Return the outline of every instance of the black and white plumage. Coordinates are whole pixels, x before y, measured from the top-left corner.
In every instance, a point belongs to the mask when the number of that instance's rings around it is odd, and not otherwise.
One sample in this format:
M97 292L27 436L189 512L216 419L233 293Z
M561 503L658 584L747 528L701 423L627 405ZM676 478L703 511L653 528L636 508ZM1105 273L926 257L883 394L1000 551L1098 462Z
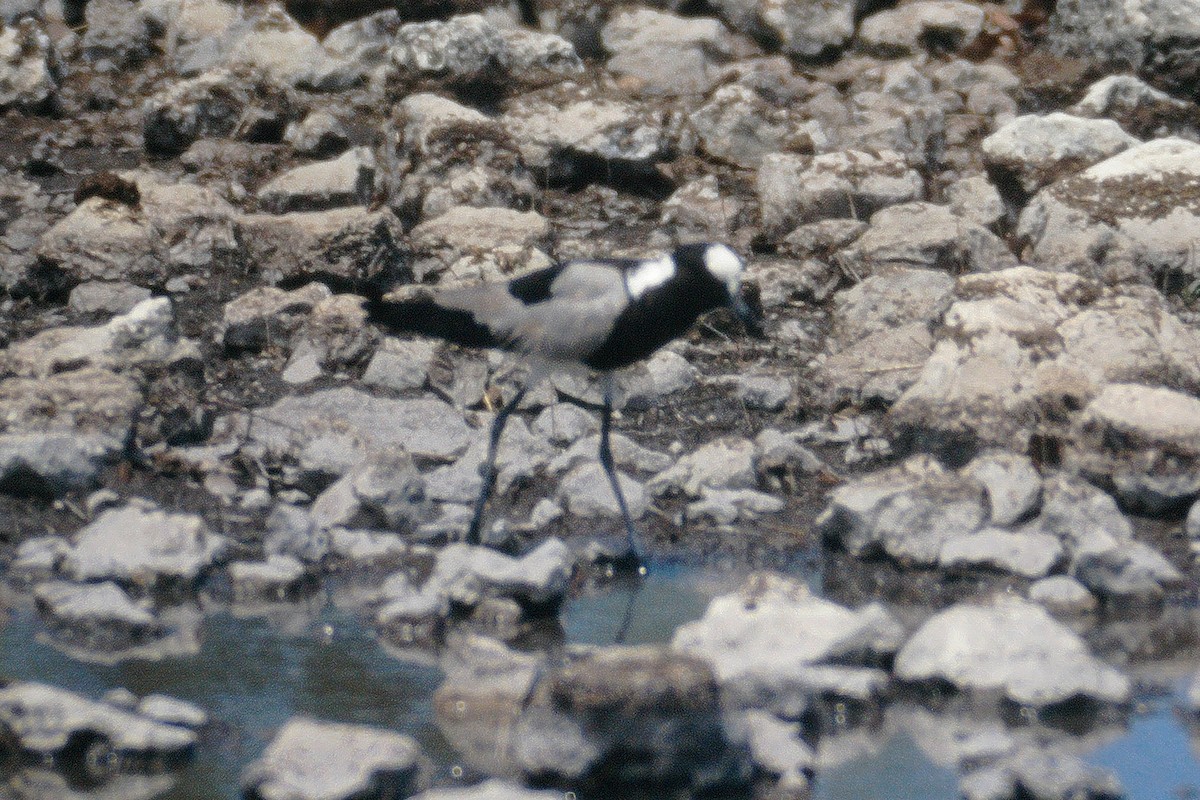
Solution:
M434 336L465 346L500 348L518 353L532 364L530 381L499 411L493 423L481 490L468 533L468 542L479 544L483 511L494 485L496 447L507 420L534 381L556 370L585 368L605 373L636 363L685 332L701 314L721 306L730 306L753 336L762 336L761 321L741 293L744 262L730 247L720 244L688 244L660 257L649 259L598 259L569 261L522 275L506 282L460 289L432 290L414 298L399 300L373 299L366 302L369 319L392 332L411 332ZM616 476L609 441L612 410L611 381L607 381L601 413L600 460L622 512L631 554L636 556L635 530Z

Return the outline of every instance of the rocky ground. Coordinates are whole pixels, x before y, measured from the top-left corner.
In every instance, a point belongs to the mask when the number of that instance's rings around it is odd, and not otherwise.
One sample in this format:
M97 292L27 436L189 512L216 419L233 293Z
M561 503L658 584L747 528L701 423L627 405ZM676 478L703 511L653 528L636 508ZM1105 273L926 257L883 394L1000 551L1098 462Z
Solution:
M204 609L300 599L349 574L364 587L359 610L387 644L435 658L447 676L434 701L440 729L477 773L505 779L423 797L516 798L548 784L595 794L617 786L802 797L822 763L813 752L834 731L906 709L972 798L1121 796L1118 778L1079 760L1092 726L1120 724L1138 696L1192 682L1173 702L1192 723L1200 709L1200 504L1200 111L1200 2L710 0L643 3L489 2L227 4L218 0L2 0L0 13L0 554L7 606L35 605L48 640L80 660L113 663L196 651ZM537 634L583 581L604 581L618 512L596 460L595 384L565 378L530 394L501 442L499 486L483 548L461 545L493 411L519 380L499 356L382 335L365 325L356 288L491 280L574 256L642 255L694 240L730 242L743 253L769 325L767 342L748 341L722 312L621 379L615 455L650 557L769 566L804 551L822 564L821 597L794 575L760 571L661 646L543 647ZM79 770L149 798L164 790L160 775L196 752L207 712L168 697L115 692L98 699L0 676L0 762L20 781L66 781ZM397 797L425 790L437 768L406 733L296 717L241 776L246 797Z

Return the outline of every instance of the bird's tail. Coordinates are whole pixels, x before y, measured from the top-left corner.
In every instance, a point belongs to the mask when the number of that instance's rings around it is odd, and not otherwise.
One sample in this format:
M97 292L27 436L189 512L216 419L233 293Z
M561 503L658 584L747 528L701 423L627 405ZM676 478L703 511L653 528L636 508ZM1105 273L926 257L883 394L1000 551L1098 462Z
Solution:
M456 344L472 347L497 347L501 344L486 326L478 322L469 311L446 307L439 304L434 297L426 296L413 299L393 300L370 298L363 304L370 321L393 333L409 332L440 338Z

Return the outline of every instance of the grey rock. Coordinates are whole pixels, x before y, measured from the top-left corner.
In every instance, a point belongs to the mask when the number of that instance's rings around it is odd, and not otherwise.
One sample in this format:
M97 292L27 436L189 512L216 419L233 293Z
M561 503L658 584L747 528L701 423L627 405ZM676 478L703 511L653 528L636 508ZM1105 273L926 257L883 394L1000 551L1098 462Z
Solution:
M1200 672L1191 682L1187 690L1186 701L1190 710L1195 713L1200 713Z
M56 572L61 561L70 548L68 540L60 536L39 536L24 540L17 547L15 555L9 564L7 572L10 579L14 578L23 583L32 583L48 579Z
M532 432L549 440L553 443L561 445L569 445L583 438L598 433L599 423L595 416L576 405L569 403L556 403L545 408L535 419L531 427Z
M771 778L779 789L788 794L806 790L810 784L810 778L814 771L816 755L811 747L800 738L800 728L798 724L784 721L766 711L752 709L735 714L727 724L731 729L731 738L744 737L749 748L756 768Z
M729 744L722 724L717 684L710 668L698 657L653 646L599 648L546 672L536 685L514 731L513 760L528 777L547 776L569 781L592 779L602 774L610 786L644 785L648 783L685 785L700 793L709 787L745 785L749 775L747 752ZM641 742L640 753L631 754L628 745L630 741Z
M816 454L801 444L802 437L796 432L786 433L773 428L766 428L755 437L756 452L755 461L756 470L762 475L770 473L792 471L804 474L817 473L826 466Z
M736 708L764 708L789 719L797 719L808 706L811 695L819 693L870 701L887 685L886 673L866 666L897 651L903 639L903 629L879 603L853 610L813 595L803 583L764 572L751 577L738 592L713 599L702 619L679 627L672 640L672 649L701 657L711 664L726 700Z
M739 376L737 387L738 398L748 409L768 411L781 411L791 397L793 389L791 381L786 378L767 375L760 376Z
M120 371L135 368L151 369L185 361L199 362L199 350L194 342L180 338L176 327L174 309L170 300L161 297L142 301L126 314L115 317L101 326L52 328L11 346L0 353L0 368L12 375L46 377L57 372L88 367Z
M0 285L15 295L44 292L53 287L46 285L46 277L40 274L36 252L42 234L50 227L52 219L47 212L51 202L48 195L40 191L37 184L18 175L5 172L0 174L0 221L5 231L0 238Z
M320 302L331 295L329 289L322 284L313 283L301 288L287 291L272 287L257 287L225 304L222 319L216 335L218 343L230 351L257 351L284 344L299 326L307 314Z
M413 266L417 279L423 281L446 272L457 281L470 281L474 279L497 280L516 272L550 264L549 258L536 249L550 233L548 221L535 211L522 212L508 209L456 206L437 218L423 222L410 232L416 257Z
M610 436L610 443L616 465L643 472L659 472L669 467L674 461L669 455L642 447L623 434L615 433ZM575 442L563 453L552 459L547 467L547 473L556 476L588 462L598 462L599 435L591 435Z
M68 307L79 314L123 314L131 311L133 307L150 298L152 293L149 289L122 282L88 281L73 288L69 296Z
M549 790L538 791L524 788L516 784L493 778L468 788L447 788L430 790L415 796L412 800L556 800L561 792Z
M406 797L419 792L425 782L425 757L416 741L407 735L387 730L359 725L326 722L304 717L292 717L277 733L260 758L246 767L241 776L242 789L247 796L296 800L340 800L380 793Z
M501 32L508 49L508 71L510 80L532 86L537 86L556 83L573 77L584 71L584 65L571 42L557 34L535 31L516 26L503 28Z
M295 211L318 211L331 208L369 204L373 193L376 167L374 157L368 147L355 147L332 159L299 166L272 179L259 189L257 196L263 208L276 213Z
M1156 604L1161 602L1169 589L1178 588L1184 584L1185 578L1170 561L1154 548L1140 541L1132 541L1107 550L1079 555L1074 559L1073 574L1086 587L1105 601L1116 604Z
M725 240L730 237L745 205L735 197L722 195L715 175L708 175L683 185L664 201L661 223L673 229L680 242ZM704 130L711 130L712 126L705 126Z
M883 207L920 199L925 189L919 175L908 167L900 156L893 152L870 153L857 151L842 151L810 157L785 153L769 154L763 158L758 174L756 189L760 200L763 226L772 231L790 230L798 224L833 218L867 218Z
M0 31L0 108L16 107L25 110L38 110L46 107L57 95L59 76L58 58L53 44L37 20L26 17Z
M136 709L138 714L147 718L168 724L194 729L204 727L209 722L209 716L203 709L194 704L162 694L149 694L137 703Z
M1076 616L1094 611L1098 604L1095 596L1080 582L1066 575L1056 575L1037 581L1030 586L1027 595L1028 599L1047 609L1051 613L1060 616Z
M251 214L241 216L238 221L250 260L270 284L288 278L310 275L332 275L344 278L365 278L374 264L403 263L407 256L401 222L389 209L370 210L363 207L349 207L316 212L298 212L286 214ZM402 273L393 276L398 279L409 277Z
M366 325L366 312L359 297L345 293L321 299L303 320L290 340L291 355L282 375L283 380L295 384L303 383L326 370L334 371L363 360L375 342L375 332ZM316 375L296 375L298 364L301 371L311 369Z
M893 267L878 270L853 286L834 295L833 336L840 349L847 348L877 332L885 331L892 334L909 323L921 323L928 327L940 319L952 302L955 282L952 276L940 270Z
M1200 500L1191 505L1185 521L1185 532L1189 539L1194 542L1200 539Z
M963 691L1000 695L1016 703L1041 708L1081 698L1104 704L1123 704L1131 697L1130 679L1092 656L1082 639L1039 607L1017 598L998 598L991 606L956 605L933 616L917 630L895 657L895 677L908 682L946 681Z
M293 556L272 554L263 561L240 561L229 564L228 573L235 602L248 603L267 601L281 601L293 597L300 592L306 577L305 567L301 561Z
M334 528L329 533L329 552L333 555L357 565L370 567L395 564L404 560L410 555L411 547L403 538L396 534L383 532Z
M683 457L674 465L654 476L646 488L657 497L675 489L690 497L700 497L702 488L719 489L752 488L756 486L756 475L754 466L755 446L750 440L736 437L723 437L706 444L693 453Z
M716 158L745 168L757 168L767 154L792 151L800 153L811 151L815 140L820 138L812 123L793 119L788 109L776 107L750 88L741 84L728 84L718 88L705 103L691 117L692 126L704 152Z
M424 481L407 452L399 450L371 456L325 490L313 503L311 513L317 524L323 527L376 527L407 532L414 530L430 516Z
M36 585L34 595L39 610L49 626L59 638L75 646L90 650L115 651L125 650L162 637L166 632L165 628L155 617L148 602L136 603L119 586L111 582L78 584L61 581L54 581Z
M9 378L0 382L0 419L5 420L0 432L0 480L11 492L48 490L58 492L92 483L104 466L117 460L124 452L133 428L134 418L143 405L141 390L133 379L98 369L83 369L42 378ZM44 412L47 407L56 410L51 417Z
M789 55L810 59L827 56L843 47L853 37L857 4L851 0L824 2L809 0L780 5L769 0L718 0L713 5L733 28L754 38L773 44Z
M551 453L549 444L543 439L530 433L523 420L514 420L509 422L500 441L496 457L496 490L503 494L514 482L531 478L548 462ZM488 443L487 430L485 426L477 431L465 453L454 464L437 468L426 475L428 495L435 500L464 503L472 503L478 495L481 484L480 470L487 453Z
M338 476L346 473L373 452L387 452L402 447L415 457L449 460L465 450L470 440L470 431L460 415L444 402L426 398L410 400L374 397L349 387L318 391L304 396L289 396L254 415L250 428L250 439L272 456L293 458L302 471Z
M138 7L118 0L100 0L95 3L89 2L85 8L86 27L81 43L84 58L93 63L105 60L121 68L133 67L148 58L151 53L151 42L150 31Z
M478 605L485 597L512 598L524 607L542 610L556 608L564 600L575 565L575 557L560 539L551 538L520 558L513 558L490 548L451 543L440 551L432 573L421 589L422 594L466 606Z
M1200 204L1181 190L1200 175L1196 157L1200 144L1167 137L1132 147L1077 174L1052 184L1035 195L1020 217L1016 234L1031 243L1030 256L1034 263L1049 264L1112 281L1148 281L1148 270L1177 269L1189 275L1190 229L1200 210Z
M973 42L983 31L985 14L978 6L954 0L919 0L898 8L875 13L863 20L858 33L859 40L869 48L892 54L920 52L930 42L936 41L939 49L956 50Z
M281 555L295 557L307 563L315 563L323 559L330 549L330 534L318 525L312 514L306 509L280 502L271 512L266 521L266 535L264 539L264 550L269 555Z
M155 757L176 758L188 755L197 744L197 736L193 731L149 719L59 688L36 682L17 681L0 688L0 721L15 737L24 750L41 755L50 756L63 750L72 736L85 732L97 733L119 756L135 758Z
M819 358L816 365L819 382L830 405L835 407L847 403L859 404L877 400L890 403L895 402L918 378L931 353L934 339L926 322L912 322L898 327L874 331L830 355Z
M376 626L389 643L403 647L434 647L441 641L450 611L447 598L431 592L426 594L410 584L402 572L387 579L383 588L383 601L375 615Z
M1042 486L1041 477L1031 459L1025 456L1003 451L995 451L982 454L971 461L963 470L963 474L980 482L986 490L990 510L989 517L992 524L1004 527L1012 526L1036 512L1041 499Z
M454 84L467 84L480 81L499 81L505 77L509 58L509 47L499 30L480 14L465 14L447 20L405 24L397 31L390 53L391 60L400 77L409 80L424 78L442 79Z
M1046 185L1080 171L1140 143L1138 139L1128 134L1115 121L1104 119L1088 119L1056 112L1046 115L1024 115L1012 120L981 142L984 158L991 168L1003 171L1016 179L1024 191L1031 194Z
M1111 496L1079 479L1060 474L1047 477L1044 482L1042 508L1037 523L1040 528L1059 537L1074 558L1125 548L1133 539L1132 525Z
M987 520L982 487L976 482L945 470L929 457L915 456L900 465L876 472L840 486L830 494L830 504L817 519L820 532L827 540L840 545L853 555L866 556L880 551L903 563L932 565L937 562L946 543L975 533Z
M1110 75L1091 85L1081 99L1069 109L1070 113L1085 117L1105 117L1117 121L1125 129L1144 139L1161 138L1168 136L1192 137L1196 116L1194 104L1156 89L1133 75Z
M1114 0L1100 0L1092 3L1070 3L1052 13L1047 33L1052 51L1061 55L1086 57L1106 66L1158 75L1167 82L1184 90L1192 85L1196 77L1195 69L1189 69L1200 35L1200 24L1197 20L1200 4L1192 0L1177 2L1149 0L1128 4Z
M1060 798L1077 798L1081 800L1100 800L1127 796L1120 781L1111 770L1090 764L1072 753L1053 748L1049 749L1042 746L1027 746L993 764L965 775L960 782L960 789L968 800L984 800L988 798L1020 796L1038 800L1056 800Z
M152 586L160 582L178 581L187 584L193 582L219 559L228 547L228 539L212 533L199 515L165 512L152 507L130 505L122 508L107 510L75 534L73 547L64 559L62 570L81 581L110 579L134 585Z
M324 48L331 56L360 65L363 70L374 70L388 62L390 46L402 23L398 11L394 8L379 11L342 24L329 31L322 41Z
M783 510L785 506L784 501L777 497L751 489L740 489L724 490L701 487L701 498L687 505L688 518L709 518L718 525L729 526L739 520L753 521L764 514L776 513Z
M671 96L703 94L712 88L720 77L717 58L731 55L732 48L729 34L718 20L703 17L685 18L654 10L642 8L621 10L613 14L601 32L601 42L611 55L606 65L608 71L624 81L638 94L657 96Z
M284 138L298 154L315 157L327 157L341 152L346 149L350 142L349 135L339 119L327 111L318 109L311 112L299 122L290 124L284 134Z
M984 175L972 175L958 180L946 187L945 192L946 201L952 213L968 221L992 230L1005 218L1006 210L1004 202L995 186Z
M518 147L525 164L533 169L561 169L567 172L583 169L577 162L582 157L585 161L598 159L617 167L647 169L671 156L672 142L660 120L654 118L638 106L617 100L585 98L573 102L561 103L529 99L510 109L503 118L503 122Z
M402 391L422 388L427 381L430 367L434 359L437 345L431 341L422 339L412 340L385 337L370 359L362 379L365 384Z
M1154 513L1188 504L1200 491L1196 468L1200 454L1200 400L1182 392L1130 383L1113 383L1103 388L1076 419L1073 430L1076 450L1072 459L1089 474L1111 477L1119 496L1127 505Z
M198 76L169 84L143 103L143 136L147 151L155 154L177 155L201 138L236 136L243 131L250 133L254 126L249 123L267 110L277 115L284 125L291 112L291 102L285 88L258 75L249 79L231 70L221 68L208 71Z
M618 408L634 410L651 408L657 405L663 396L688 390L696 384L698 370L684 357L670 350L660 350L649 359L621 372L614 381L616 398L613 403Z
M947 207L919 202L897 205L877 211L870 219L870 228L842 253L848 268L858 275L869 275L885 267L913 267L954 272L988 272L1016 266L1018 261L1000 238L987 229L955 216Z
M433 219L460 205L508 208L526 206L532 198L535 186L523 164L517 147L502 122L445 97L428 93L415 93L402 98L385 128L387 139L386 158L382 159L383 179L391 185L391 203L405 213L419 219ZM471 158L462 158L463 152L471 152Z
M331 57L313 34L305 30L289 15L281 4L271 3L259 10L254 9L230 28L222 60L229 68L260 74L276 84L327 91L334 91L347 88L362 77L361 68Z
M200 0L184 2L177 0L150 0L140 4L140 12L154 35L161 35L161 47L179 74L190 78L220 64L227 46L230 32L243 17L240 10L216 0Z
M994 569L1029 578L1042 578L1065 560L1064 547L1056 537L1036 530L1026 531L1011 531L988 527L968 535L951 538L943 544L938 559L939 566L946 569L978 567Z
M587 518L620 518L621 513L607 476L598 462L588 462L574 468L560 480L557 497L572 515ZM641 518L648 511L649 501L645 485L635 479L618 471L617 477L631 517L636 520Z

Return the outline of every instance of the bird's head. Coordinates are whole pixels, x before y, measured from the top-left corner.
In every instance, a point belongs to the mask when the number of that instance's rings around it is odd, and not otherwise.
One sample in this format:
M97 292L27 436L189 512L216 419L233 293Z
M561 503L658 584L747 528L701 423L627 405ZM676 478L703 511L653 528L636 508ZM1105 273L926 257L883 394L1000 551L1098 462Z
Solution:
M765 338L761 311L750 304L743 291L742 280L745 270L745 264L741 257L728 245L717 243L683 245L675 252L675 261L680 264L690 264L704 272L706 278L720 286L726 303L740 320L748 333L755 338Z

